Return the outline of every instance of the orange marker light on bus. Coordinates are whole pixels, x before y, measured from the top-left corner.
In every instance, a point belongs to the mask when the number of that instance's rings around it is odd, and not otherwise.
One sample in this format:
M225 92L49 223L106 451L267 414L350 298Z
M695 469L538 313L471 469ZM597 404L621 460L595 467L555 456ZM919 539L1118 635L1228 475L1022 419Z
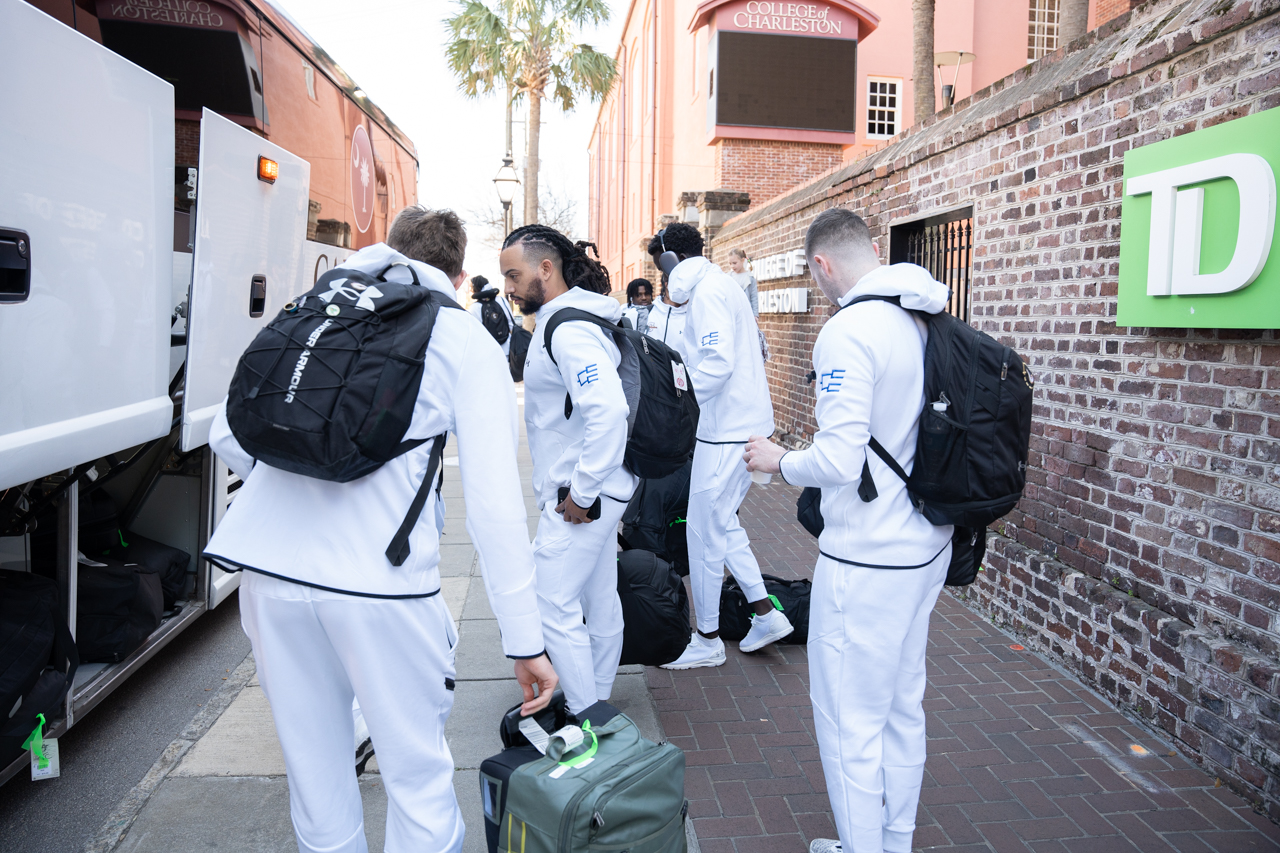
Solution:
M279 163L264 156L260 156L258 162L258 178L265 182L273 184L279 176Z

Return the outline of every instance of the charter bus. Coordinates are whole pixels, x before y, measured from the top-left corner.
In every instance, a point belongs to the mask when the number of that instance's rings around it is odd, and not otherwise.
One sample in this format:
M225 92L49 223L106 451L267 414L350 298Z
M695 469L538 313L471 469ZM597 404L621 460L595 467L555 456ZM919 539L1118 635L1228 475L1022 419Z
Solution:
M0 126L0 580L25 571L51 579L81 659L63 702L45 711L47 738L64 733L198 617L228 597L240 581L199 556L240 483L207 447L210 425L243 348L280 307L357 249L382 241L397 211L416 202L418 166L414 145L318 44L280 10L262 0L0 0L0 104L7 119ZM150 542L148 573L163 574L163 597L149 578L133 592L141 602L111 635L111 585ZM0 784L29 766L29 757L0 737ZM34 708L0 708L0 727Z

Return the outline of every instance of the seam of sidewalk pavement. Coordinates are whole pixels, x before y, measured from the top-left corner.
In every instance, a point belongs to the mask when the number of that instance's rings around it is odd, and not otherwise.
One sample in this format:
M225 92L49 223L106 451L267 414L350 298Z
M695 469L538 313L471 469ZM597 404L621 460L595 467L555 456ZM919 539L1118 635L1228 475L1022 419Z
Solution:
M201 708L179 736L170 743L138 784L123 798L98 831L85 845L83 853L109 853L116 849L152 794L195 744L213 725L252 679L256 672L256 664L251 652L231 674L224 685Z

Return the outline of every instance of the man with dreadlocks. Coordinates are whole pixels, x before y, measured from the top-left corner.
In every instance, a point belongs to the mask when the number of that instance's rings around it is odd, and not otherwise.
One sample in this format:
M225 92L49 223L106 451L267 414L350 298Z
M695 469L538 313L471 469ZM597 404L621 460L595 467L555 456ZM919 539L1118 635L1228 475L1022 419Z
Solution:
M524 369L526 422L533 465L533 487L541 512L534 547L538 595L546 648L555 666L571 712L577 713L610 695L621 655L623 635L622 607L617 592L616 537L619 521L637 485L637 478L623 466L629 408L617 370L622 354L606 331L590 322L564 322L553 335L549 352L544 335L552 316L566 308L580 309L616 325L623 307L611 296L607 272L585 252L594 245L573 242L552 227L531 224L509 234L499 258L507 292L525 315L536 314L536 325Z
M669 274L668 289L673 302L689 304L683 347L700 412L690 485L687 525L690 578L698 628L682 656L664 667L672 670L719 666L726 662L725 646L719 635L719 604L726 565L753 607L752 626L739 645L741 652L754 652L792 633L793 627L767 596L760 568L736 514L750 486L751 477L742 456L749 437L773 434L773 413L754 314L743 288L702 255L703 239L695 227L675 222L653 238L646 248L657 262L664 252L674 253L679 262Z

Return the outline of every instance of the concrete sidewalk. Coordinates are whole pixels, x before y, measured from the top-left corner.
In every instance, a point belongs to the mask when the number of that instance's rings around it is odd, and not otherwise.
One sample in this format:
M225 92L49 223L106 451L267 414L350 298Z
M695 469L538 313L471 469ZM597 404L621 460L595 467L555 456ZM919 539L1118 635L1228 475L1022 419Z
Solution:
M213 849L262 853L290 853L297 849L289 813L287 779L269 705L257 681L251 655L230 678L221 714L214 709L203 722L199 716L184 738L174 742L149 776L118 808L88 849L96 853L172 853ZM446 455L444 493L448 510L441 553L442 593L459 629L455 703L446 730L455 765L455 788L467 827L464 853L484 853L485 843L477 773L481 761L502 749L496 728L503 713L522 698L510 661L502 654L498 626L489 607L475 552L465 530L465 508L456 455ZM641 666L622 668L610 701L635 721L646 737L656 741L663 738ZM360 780L369 850L382 852L387 801L374 757ZM531 462L522 428L520 470L531 537L539 517L530 486Z

